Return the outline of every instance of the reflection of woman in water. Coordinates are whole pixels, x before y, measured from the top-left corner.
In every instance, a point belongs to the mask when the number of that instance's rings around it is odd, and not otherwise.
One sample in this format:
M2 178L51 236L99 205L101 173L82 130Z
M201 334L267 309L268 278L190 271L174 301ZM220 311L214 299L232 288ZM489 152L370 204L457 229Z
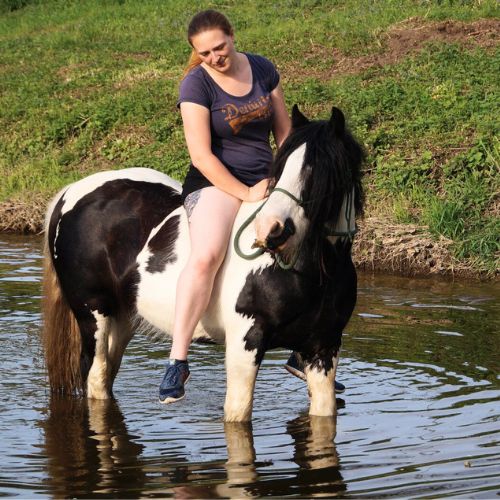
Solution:
M192 51L186 74L180 85L178 105L181 112L185 136L191 162L183 187L182 199L188 215L191 249L187 263L177 282L175 315L172 336L172 345L165 375L159 389L159 398L161 403L171 403L185 397L184 386L190 375L187 357L194 330L208 305L215 277L226 253L234 221L242 201L252 202L261 200L265 197L268 185L267 175L272 158L270 135L272 131L277 146L281 145L289 133L291 124L286 108L280 82L280 77L274 65L264 57L235 50L233 27L224 15L214 10L205 10L195 15L190 22L187 35ZM296 376L306 379L299 359L292 354L286 368ZM343 392L342 385L337 385L337 392Z

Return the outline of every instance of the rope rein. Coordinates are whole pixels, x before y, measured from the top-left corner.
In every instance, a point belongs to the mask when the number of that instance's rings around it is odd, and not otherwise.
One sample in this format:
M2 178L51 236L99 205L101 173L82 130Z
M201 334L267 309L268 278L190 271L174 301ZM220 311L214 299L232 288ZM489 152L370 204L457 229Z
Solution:
M238 256L246 260L253 260L257 258L265 252L261 247L251 254L245 254L240 247L239 241L243 232L254 220L257 215L270 198L268 197L242 224L236 233L234 240L234 250ZM338 231L325 224L325 236L347 236L351 242L357 232L357 226L352 230L348 229L345 231ZM298 259L302 245L301 246L290 263L285 262L278 253L274 253L274 258L280 267L285 270L289 270L294 267ZM344 214L347 227L349 228L352 214L352 191L347 196ZM284 194L294 201L298 206L302 207L305 203L286 190L278 187L271 190L270 195L275 192L280 192Z

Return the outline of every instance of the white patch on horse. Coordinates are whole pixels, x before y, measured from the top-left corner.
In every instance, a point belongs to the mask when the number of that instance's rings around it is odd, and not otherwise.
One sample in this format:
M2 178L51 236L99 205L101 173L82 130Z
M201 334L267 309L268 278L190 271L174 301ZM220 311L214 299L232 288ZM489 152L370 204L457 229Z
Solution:
M307 226L307 220L304 215L304 209L294 200L281 191L276 191L271 193L265 204L256 217L256 224L258 239L264 241L276 221L280 221L282 225L287 218L290 218L294 221L296 233L289 238L287 245L288 249L296 247L303 240ZM292 194L295 198L300 199L302 190L301 175L306 151L306 143L294 150L287 160L281 176L275 187L285 190Z
M61 209L61 216L73 209L77 202L86 195L96 190L107 182L115 180L126 179L145 182L158 183L169 186L179 191L181 190L181 184L159 171L147 168L130 168L125 169L110 171L99 172L83 179L73 184L64 192L63 197L64 204Z
M336 401L334 391L334 385L335 375L338 358L333 358L334 366L325 374L324 369L305 367L305 372L310 398L310 406L309 415L320 416L331 416L336 414Z
M49 231L48 230L50 223L51 218L56 205L62 197L69 187L70 186L66 186L59 191L58 192L52 199L49 204L46 211L44 225L45 231Z
M88 375L87 384L87 397L97 399L108 399L111 395L111 389L109 386L110 378L108 372L110 368L108 364L108 339L110 323L110 319L97 311L95 309L92 313L96 322L96 330L94 336L96 341L94 358Z
M138 285L137 302L138 314L155 327L171 336L174 322L176 284L179 276L187 261L190 251L190 240L187 216L183 207L179 207L153 229L146 243L137 258L140 281ZM242 316L235 312L234 306L250 272L258 272L263 268L273 264L273 259L266 254L253 261L242 260L233 250L233 241L236 231L255 209L255 204L244 203L237 215L225 260L216 276L210 302L205 313L194 331L193 339L208 337L219 343L224 343L225 332L233 330ZM149 242L158 232L165 223L174 216L179 216L179 232L173 251L177 258L175 262L167 265L161 273L147 271L148 263L152 254L149 248ZM255 232L250 226L239 240L243 248L250 248L255 238ZM244 335L252 325L245 325ZM225 273L230 268L230 278Z
M59 233L60 228L60 224L62 219L60 218L58 221L57 228L56 226L56 231L53 244L53 256L54 260L56 260L58 256L57 253L56 244Z
M301 175L306 149L306 144L303 144L292 153L287 160L281 176L275 187L283 189L289 192L294 196L299 199L302 191ZM271 194L265 205L261 212L259 212L258 217L266 213L272 213L280 216L285 219L291 213L295 213L298 209L302 210L296 202L281 192L271 193Z
M157 328L163 331L168 335L172 333L175 305L176 284L180 273L186 264L189 253L189 231L186 213L182 206L175 210L158 225L152 231L142 250L137 257L138 269L140 276L137 294L137 306L138 314ZM173 263L168 264L162 272L151 272L147 270L152 253L149 248L149 242L158 232L166 222L175 216L179 216L179 233L173 251L177 258Z

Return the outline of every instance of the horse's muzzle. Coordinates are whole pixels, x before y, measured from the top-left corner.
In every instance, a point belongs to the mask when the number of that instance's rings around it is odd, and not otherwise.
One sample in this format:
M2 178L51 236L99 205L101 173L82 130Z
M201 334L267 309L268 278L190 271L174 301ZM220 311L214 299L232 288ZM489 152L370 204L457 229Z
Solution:
M262 248L267 251L274 252L278 251L296 231L295 226L291 218L287 218L283 224L276 222L271 229L267 237L266 238L265 242L256 241L253 246Z

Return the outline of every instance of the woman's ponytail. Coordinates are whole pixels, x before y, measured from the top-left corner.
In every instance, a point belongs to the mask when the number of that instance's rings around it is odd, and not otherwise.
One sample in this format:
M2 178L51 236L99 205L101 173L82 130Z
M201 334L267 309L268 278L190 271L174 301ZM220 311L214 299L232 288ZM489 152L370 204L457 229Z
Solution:
M184 69L183 77L185 77L190 71L196 67L201 64L202 60L201 59L195 50L193 49L191 53L188 61Z

